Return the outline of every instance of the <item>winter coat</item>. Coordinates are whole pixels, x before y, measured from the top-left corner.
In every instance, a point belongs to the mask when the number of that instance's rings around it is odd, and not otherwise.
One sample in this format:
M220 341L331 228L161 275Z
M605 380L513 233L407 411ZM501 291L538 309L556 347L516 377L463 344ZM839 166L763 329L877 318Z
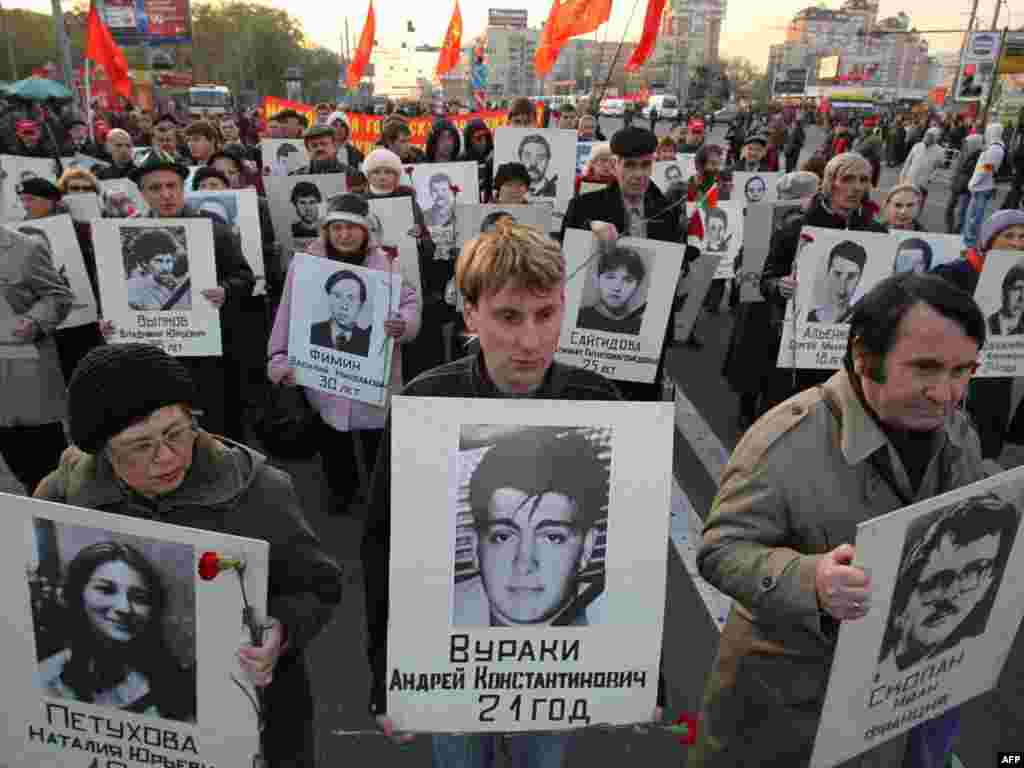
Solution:
M437 160L435 156L438 142L441 136L445 133L449 133L452 137L454 141L454 145L451 156L453 161L460 156L462 149L462 138L456 126L450 121L443 119L439 119L434 123L426 143L425 159L427 163L442 162Z
M35 493L35 497L94 510L266 541L270 544L267 614L284 624L287 646L277 663L271 684L265 689L266 727L262 738L264 756L273 764L310 768L316 763L313 748L313 704L304 655L305 649L324 627L341 599L342 581L341 569L326 552L305 519L290 476L267 463L264 456L238 443L200 431L196 440L192 464L182 484L175 491L151 501L126 490L103 452L91 456L75 448L66 450L59 467L42 481Z
M458 161L472 161L478 163L479 184L482 201L490 201L493 175L493 159L494 145L493 134L482 119L475 118L467 122L463 132L462 153L458 156ZM471 140L472 135L481 129L486 130L488 135L487 149L481 153L474 149Z
M379 406L306 388L306 397L325 422L338 431L348 431L384 428L387 402ZM269 368L268 372L273 380L277 381L288 367L288 352L295 267L294 260L289 267L281 301L278 307L268 345ZM406 330L399 343L410 343L419 333L421 312L420 300L413 287L403 281L397 312L406 323ZM357 265L371 269L400 274L387 254L381 248L370 248L364 263ZM397 390L402 384L402 356L397 348L392 356L390 382L391 389ZM324 240L319 238L310 243L307 252L316 256L327 257Z
M34 357L9 357L0 349L0 427L44 425L61 421L66 415L66 390L53 333L71 311L73 294L54 268L48 248L38 239L0 227L0 301L5 302L13 314L11 326L4 331L9 334L14 324L23 317L31 318L37 326L37 335L33 342L21 342L9 336L3 345L12 351L35 347ZM4 306L0 312L8 314Z
M841 543L855 541L857 524L906 506L896 492L879 475L867 458L879 449L902 493L917 502L985 478L978 439L965 415L958 409L937 436L937 450L915 494L895 449L859 399L845 371L837 372L821 387L810 388L770 411L747 432L729 460L705 527L697 561L701 576L734 600L705 689L702 726L688 762L690 768L746 767L795 768L807 765L820 719L838 635L838 622L820 610L815 585L816 568L820 558ZM843 766L901 766L906 738L900 736L875 748Z

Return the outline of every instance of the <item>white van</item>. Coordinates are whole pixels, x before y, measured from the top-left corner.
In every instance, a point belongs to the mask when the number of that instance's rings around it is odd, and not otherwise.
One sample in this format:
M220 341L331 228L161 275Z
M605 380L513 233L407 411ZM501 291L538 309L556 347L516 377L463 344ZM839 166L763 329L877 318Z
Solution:
M652 108L656 108L659 119L665 118L670 119L676 118L678 114L678 103L676 97L672 95L662 94L649 96L648 102L643 114L649 119L651 115Z

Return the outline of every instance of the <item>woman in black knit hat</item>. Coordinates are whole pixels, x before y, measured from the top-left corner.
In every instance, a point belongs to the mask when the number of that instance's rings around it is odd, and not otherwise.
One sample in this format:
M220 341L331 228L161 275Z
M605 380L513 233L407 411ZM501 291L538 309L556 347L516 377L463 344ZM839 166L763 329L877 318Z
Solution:
M100 347L87 354L74 373L68 391L69 432L74 446L65 452L57 469L40 482L35 497L81 507L268 541L270 566L267 610L269 627L262 647L241 646L238 656L241 670L255 686L265 689L262 752L270 767L311 768L315 763L312 698L302 651L325 625L341 597L341 570L325 552L304 517L290 477L248 447L198 429L195 410L196 390L188 369L179 360L148 344L119 344Z

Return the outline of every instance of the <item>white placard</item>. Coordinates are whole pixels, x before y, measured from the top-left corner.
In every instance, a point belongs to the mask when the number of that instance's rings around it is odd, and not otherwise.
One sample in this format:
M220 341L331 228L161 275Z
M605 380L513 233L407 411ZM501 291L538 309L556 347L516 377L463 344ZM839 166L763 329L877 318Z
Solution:
M301 253L295 255L289 341L289 366L295 369L297 384L323 392L377 405L385 404L389 390L394 339L386 334L384 324L399 308L402 275L337 262L332 260Z
M655 162L652 176L652 180L663 194L667 194L672 185L681 185L685 186L692 175L684 162L668 160Z
M121 179L100 180L99 185L105 199L115 196L122 196L126 197L131 208L139 215L145 215L150 209L137 184L129 178L119 178ZM132 215L130 211L125 211L126 215Z
M858 297L869 291L879 282L892 274L896 243L890 234L805 227L801 231L799 249L795 262L798 278L798 286L796 296L788 302L777 364L783 368L814 369L839 369L846 351L849 328L848 315Z
M320 237L319 223L330 198L344 193L347 188L345 174L315 174L298 176L285 176L273 175L263 178L275 234L281 246L285 263L280 266L286 271L292 253L306 250L311 241Z
M589 230L567 229L563 245L567 273L566 304L556 360L576 367L593 370L610 379L650 383L654 381L684 255L684 246L680 244L633 238L619 238L613 250L603 250L597 239Z
M100 194L88 192L67 194L62 197L62 201L67 208L72 218L77 221L89 221L102 217Z
M777 185L783 174L779 172L733 172L732 177L732 188L731 199L747 204L768 203L776 202L778 198Z
M112 343L144 342L158 346L173 356L220 356L222 352L220 312L201 292L218 287L215 266L212 221L203 218L159 219L101 219L93 223L93 238L104 317L114 323L116 333L108 340Z
M92 156L81 153L79 153L74 156L61 158L62 167L66 170L72 168L80 168L95 173L104 168L109 167L109 163Z
M979 359L980 365L975 377L1015 377L1024 375L1024 254L1012 251L994 251L986 254L984 266L974 296L986 319L987 337Z
M47 158L38 158L8 155L1 155L0 160L0 178L2 182L3 220L7 222L25 220L26 212L21 202L20 195L21 184L30 179L38 177L57 183L55 160Z
M4 717L0 723L4 762L12 768L69 768L94 764L140 768L159 762L191 761L205 765L250 765L259 748L258 721L249 697L256 694L239 667L237 652L243 636L242 601L237 574L226 572L207 582L197 575L198 561L206 551L245 559L245 594L261 620L265 617L268 577L268 545L264 542L0 493L0 564L8 590L1 630ZM86 652L79 638L97 630L124 647L125 656L139 660L116 691L102 690L88 701L76 692L81 683L64 679L68 660ZM139 581L149 595L149 619L137 615L132 625L92 624L88 613L74 610L85 602L78 574L90 577L102 568L111 585L123 578L126 588ZM115 704L117 693L145 710L138 714ZM137 697L144 684L150 687L144 698ZM95 590L101 601L107 593Z
M919 273L927 272L939 266L953 262L960 258L963 248L962 237L957 234L943 234L905 230L890 230L890 235L894 240L896 250L893 261L893 273L897 274L913 270Z
M487 204L459 205L457 207L458 237L458 245L460 249L470 240L491 229L496 220L504 215L510 217L517 223L532 227L545 234L551 231L552 219L552 206L535 204Z
M857 564L871 574L871 607L865 619L842 622L811 764L814 768L831 768L994 687L1013 644L1024 612L1024 553L1018 537L1021 505L1024 501L1024 468L1018 468L860 524L856 539Z
M715 207L709 209L699 208L704 228L704 237L701 246L703 256L713 259L717 258L719 262L713 279L732 279L735 275L735 262L740 248L743 244L744 209L745 203L737 201L719 201Z
M791 217L800 215L802 210L802 201L785 201L785 202L753 204L747 206L744 219L743 257L741 271L735 276L740 286L740 302L761 302L765 299L760 290L760 283L765 263L769 254L774 234L789 221Z
M255 189L240 189L238 190L206 191L186 192L185 199L187 204L194 209L215 215L231 228L235 236L239 238L242 252L256 279L256 286L253 295L266 295L265 265L263 259L262 234L260 223L257 193Z
M377 242L397 260L398 267L406 284L414 288L417 295L422 298L422 290L418 251L418 242L415 236L416 230L411 197L393 197L371 199L367 201L370 207L371 238ZM446 253L440 250L435 254L435 258L446 258Z
M672 407L669 403L620 403L405 397L392 400L392 473L405 479L392 485L388 662L388 713L398 730L504 732L566 729L578 726L585 709L592 723L622 724L649 721L656 700L666 584L665 541L670 510ZM457 671L465 676L464 688L419 690L407 680ZM486 522L508 502L518 503L524 494L541 497L501 526ZM514 691L496 686L491 675L510 675L521 682ZM516 563L526 545L536 566L523 575ZM618 681L599 690L584 682L588 674ZM508 491L488 492L495 465ZM481 512L480 527L474 526L473 502ZM484 661L487 646L495 653Z
M505 163L520 162L526 166L531 178L528 194L531 201L548 201L553 203L556 216L562 218L575 192L577 131L561 129L546 129L500 126L495 132L494 167L498 168Z
M80 326L96 322L98 318L98 309L74 227L70 215L58 215L12 224L13 229L44 242L51 254L53 266L73 294L72 308L67 317L58 327L67 328ZM96 198L95 194L88 197Z
M455 245L457 225L455 216L457 204L477 203L480 199L478 165L474 162L419 164L412 166L412 183L417 195L417 201L423 213L425 223L437 248L449 249Z
M307 151L303 140L295 139L262 139L260 143L262 162L262 171L264 176L286 176L309 164Z

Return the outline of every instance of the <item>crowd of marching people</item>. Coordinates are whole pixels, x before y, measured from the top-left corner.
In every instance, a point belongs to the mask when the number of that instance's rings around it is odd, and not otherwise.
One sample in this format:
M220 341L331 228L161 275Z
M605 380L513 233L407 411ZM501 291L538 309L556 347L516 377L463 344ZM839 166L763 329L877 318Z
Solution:
M699 329L680 339L669 322L653 383L616 381L554 361L564 312L566 269L560 243L567 229L587 229L612 253L620 236L663 241L685 248L684 271L703 258L701 211L730 198L733 173L782 171L778 198L801 203L774 231L759 286L764 302L739 304L736 286L716 279L703 300L704 312L720 312L728 294L735 316L723 373L739 400L741 428L748 433L728 467L708 520L699 561L704 577L736 600L708 684L701 731L690 766L803 765L808 759L839 622L864 617L871 588L847 544L854 523L944 491L940 476L962 485L981 478L1006 441L1024 441L1024 419L1011 416L1012 378L972 381L964 415L958 408L986 330L971 294L989 251L1024 250L1024 211L1019 208L1024 146L995 122L972 134L962 122L928 126L912 141L902 124L856 137L837 125L824 146L809 156L803 114L735 121L722 145L709 140L706 120L695 116L661 136L634 124L605 137L595 116L564 112L556 124L595 144L555 236L504 220L456 253L434 242L413 190L401 182L408 164L477 162L482 203L528 204L531 175L521 163L494 164L494 132L480 119L462 129L439 117L421 150L402 116L389 116L372 151L356 148L346 114L321 104L314 125L294 111L193 120L138 111L116 121L55 123L31 111L10 116L0 153L33 157L91 156L97 164L64 168L55 182L34 178L18 187L28 222L67 213L67 195L96 194L104 218L211 219L217 286L191 298L214 306L222 319L223 356L173 357L149 345L116 343L117 327L108 319L58 331L74 300L43 239L0 227L0 284L16 316L16 341L36 346L38 356L0 359L0 453L28 495L112 512L269 540L271 629L263 645L238 651L243 670L268 693L264 754L273 766L313 766L312 698L303 653L341 600L341 572L305 519L290 478L249 443L319 455L330 492L330 515L366 514L363 545L372 713L384 735L404 744L388 715L385 696L391 484L388 408L309 389L303 393L313 415L306 445L284 444L284 399L299 392L288 350L297 280L275 233L264 190L267 174L284 173L259 149L261 137L302 140L309 162L294 174L344 174L347 192L325 202L308 253L342 264L386 271L392 258L371 217L370 200L408 196L413 202L420 289L404 284L384 330L397 344L388 379L391 392L417 396L654 402L665 398L667 352L677 345L702 346ZM853 307L849 351L840 372L777 368L785 308L799 285L795 265L804 227L881 233L923 229L922 214L945 142L959 149L946 221L964 238L962 256L948 265L888 279ZM267 292L260 296L237 235L218 214L186 204L186 180L194 190L257 190ZM955 711L919 726L877 765L945 766L959 725ZM837 435L847 444L887 446L896 494L863 510L855 497L862 460L828 450ZM503 746L522 768L562 766L571 734L516 735ZM434 736L435 765L487 767L499 746L490 736ZM655 161L692 153L696 172L662 190L651 181ZM74 227L97 305L100 299L91 223L76 218ZM153 280L136 288L158 304L177 298L160 280L160 247L153 245ZM125 196L103 194L102 180L134 180L149 211L136 211ZM923 355L954 384L933 391L907 359ZM511 126L537 126L534 104L518 98L507 114ZM839 500L817 540L815 488ZM998 173L1009 164L1014 173L1010 196L996 210ZM879 190L880 166L901 166L898 185ZM814 487L801 487L788 456L812 460L797 473L815 477ZM609 258L607 271L637 272L626 257ZM114 684L124 661L102 657ZM913 409L919 397L934 405L926 419ZM756 658L764 674L753 674L739 661ZM332 331L331 346L353 343ZM53 683L75 688L71 673ZM655 721L666 702L661 684Z

